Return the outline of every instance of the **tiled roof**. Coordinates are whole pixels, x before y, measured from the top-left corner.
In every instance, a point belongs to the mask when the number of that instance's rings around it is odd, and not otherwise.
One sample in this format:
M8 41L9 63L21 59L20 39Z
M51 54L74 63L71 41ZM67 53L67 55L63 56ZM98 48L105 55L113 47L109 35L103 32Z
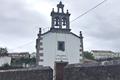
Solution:
M62 33L71 34L79 38L80 38L80 37L72 32L70 32L70 29L52 29L54 30L49 30L46 32L40 35L42 35L42 36L47 34L51 32L56 33Z

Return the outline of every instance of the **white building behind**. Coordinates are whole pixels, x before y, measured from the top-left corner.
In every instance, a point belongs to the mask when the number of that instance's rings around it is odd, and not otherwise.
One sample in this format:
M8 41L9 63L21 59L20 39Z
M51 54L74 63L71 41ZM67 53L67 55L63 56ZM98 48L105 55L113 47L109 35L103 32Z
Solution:
M103 50L91 50L91 52L95 58L96 59L101 59L114 58L115 57L115 53L111 51Z
M11 65L11 57L5 56L0 56L0 67L4 65L4 64L8 64Z
M115 57L120 58L120 52L114 52L115 56Z

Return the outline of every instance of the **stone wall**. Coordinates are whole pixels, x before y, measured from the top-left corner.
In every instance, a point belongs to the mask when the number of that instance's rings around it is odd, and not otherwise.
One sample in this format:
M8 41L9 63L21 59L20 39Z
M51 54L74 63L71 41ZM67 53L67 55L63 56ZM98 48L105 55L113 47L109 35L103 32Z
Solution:
M67 65L64 70L64 80L120 80L120 64L114 65L109 65L93 64L73 64L71 65ZM20 69L4 70L0 70L0 80L53 80L53 70L49 67L40 67L38 68L34 68Z
M49 67L42 67L40 68L36 68L22 69L18 69L14 70L16 69L12 70L0 70L0 80L53 80L53 72L51 68Z
M105 65L91 64L83 64L85 65L77 64L72 64L74 65L69 65L65 67L64 78L64 80L120 80L120 64L114 65Z

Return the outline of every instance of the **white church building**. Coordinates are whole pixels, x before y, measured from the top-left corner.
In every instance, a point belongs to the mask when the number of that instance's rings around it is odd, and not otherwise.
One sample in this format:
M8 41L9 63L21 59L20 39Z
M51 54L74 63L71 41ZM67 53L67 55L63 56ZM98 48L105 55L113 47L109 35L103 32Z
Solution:
M64 6L61 1L57 6L57 12L54 11L54 7L51 13L51 26L50 30L46 31L48 32L42 33L41 28L39 29L38 38L36 40L36 55L37 65L50 66L53 68L54 68L54 63L57 62L68 62L70 64L76 63L80 63L80 62L83 58L83 38L81 30L79 36L71 32L70 25L70 12L69 14L68 9L65 13L64 11Z

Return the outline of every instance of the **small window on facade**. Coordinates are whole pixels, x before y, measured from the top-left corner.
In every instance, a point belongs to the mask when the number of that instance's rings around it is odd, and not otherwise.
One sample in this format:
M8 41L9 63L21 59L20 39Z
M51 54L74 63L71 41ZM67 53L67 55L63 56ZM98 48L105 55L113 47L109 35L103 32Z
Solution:
M58 50L63 51L65 51L65 42L63 41L58 41Z
M82 56L82 54L79 55Z

